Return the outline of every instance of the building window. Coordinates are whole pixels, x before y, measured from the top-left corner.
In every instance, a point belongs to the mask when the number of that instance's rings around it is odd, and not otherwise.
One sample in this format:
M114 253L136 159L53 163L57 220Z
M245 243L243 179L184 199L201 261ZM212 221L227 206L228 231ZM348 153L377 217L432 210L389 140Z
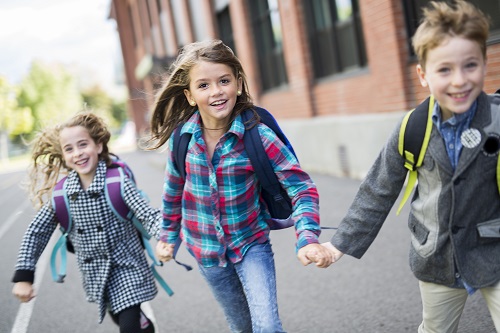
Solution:
M281 25L277 0L248 0L252 22L257 59L260 72L262 89L265 91L287 83L288 81L284 62L283 51Z
M409 37L408 40L408 46L412 57L415 56L413 48L411 44L411 40L419 24L422 17L422 8L428 5L431 0L403 0L403 6L405 15L407 31ZM500 0L468 0L491 18L490 34L489 43L496 43L500 42Z
M308 36L313 64L315 78L320 78L335 74L344 72L366 66L366 54L359 10L358 0L303 0Z
M232 49L235 54L236 54L233 31L232 29L231 20L230 14L228 5L225 8L217 12L216 16L217 20L218 29L220 41L221 39L226 45Z
M194 31L194 35L195 40L199 41L204 40L209 38L205 13L199 8L200 5L199 0L189 0L189 4L191 19L193 25Z
M175 30L177 41L178 48L182 47L188 43L188 37L184 27L185 16L184 16L182 8L183 4L183 0L170 0L174 22Z

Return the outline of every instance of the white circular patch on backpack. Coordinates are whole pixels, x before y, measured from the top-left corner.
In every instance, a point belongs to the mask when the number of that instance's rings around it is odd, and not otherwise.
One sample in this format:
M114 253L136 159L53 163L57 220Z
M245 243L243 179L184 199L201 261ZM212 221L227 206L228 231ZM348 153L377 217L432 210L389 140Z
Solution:
M460 139L463 146L467 148L472 148L476 147L480 144L481 140L481 134L479 130L474 128L470 128L470 129L465 130L462 134Z

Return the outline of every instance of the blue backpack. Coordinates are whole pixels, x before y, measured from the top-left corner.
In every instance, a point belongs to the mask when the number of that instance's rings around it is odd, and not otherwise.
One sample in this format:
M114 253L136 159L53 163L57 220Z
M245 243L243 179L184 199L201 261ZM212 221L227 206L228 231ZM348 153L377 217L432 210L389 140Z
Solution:
M251 123L253 115L252 110L245 110L242 114L243 123L247 125L244 135L244 145L250 160L260 182L262 187L261 195L267 206L272 219L269 223L271 230L276 230L288 228L294 225L293 219L290 217L293 211L290 198L279 182L263 146L261 138L256 125ZM173 144L174 162L183 179L186 175L185 161L189 143L191 139L191 133L180 134L183 123L174 130ZM273 130L281 141L286 145L296 158L297 157L291 144L270 112L260 107L253 107L260 117L260 121Z
M137 229L142 239L142 243L152 261L151 268L155 277L164 290L171 296L174 293L164 280L158 273L155 267L164 265L156 260L153 250L149 241L151 237L145 229L141 222L135 217L133 213L127 206L123 197L123 189L125 177L129 178L135 186L136 182L131 168L123 161L117 157L112 160L112 165L108 167L106 172L105 195L107 201L113 212L119 219L125 223L132 222ZM69 207L69 199L65 187L67 177L63 177L55 186L52 196L52 205L59 223L62 234L53 249L51 257L51 265L52 277L55 282L63 283L66 275L66 261L67 251L74 252L71 243L67 237L73 225L71 214ZM61 264L59 271L57 273L56 262L58 252L60 252ZM191 270L190 266L182 264L187 270ZM148 198L141 190L143 197Z

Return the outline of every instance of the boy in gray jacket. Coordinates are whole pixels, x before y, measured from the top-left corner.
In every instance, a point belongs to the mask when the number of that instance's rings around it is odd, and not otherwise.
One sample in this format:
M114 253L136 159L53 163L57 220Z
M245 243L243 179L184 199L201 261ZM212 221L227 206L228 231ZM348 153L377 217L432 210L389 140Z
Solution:
M486 67L486 44L489 28L488 19L469 2L458 0L454 5L432 1L424 11L424 19L412 40L419 62L416 69L422 86L427 87L435 100L432 119L433 125L423 164L418 170L418 184L412 202L408 224L411 232L410 266L419 283L423 307L423 320L417 332L455 332L468 295L480 290L487 304L497 330L500 331L500 198L496 177L498 154L500 147L500 97L487 95L483 90ZM398 151L399 123L362 184L351 206L331 241L322 245L330 249L334 263L345 253L360 259L376 237L404 185L407 172L403 158ZM325 258L316 258L314 253L309 253L308 258L317 263Z

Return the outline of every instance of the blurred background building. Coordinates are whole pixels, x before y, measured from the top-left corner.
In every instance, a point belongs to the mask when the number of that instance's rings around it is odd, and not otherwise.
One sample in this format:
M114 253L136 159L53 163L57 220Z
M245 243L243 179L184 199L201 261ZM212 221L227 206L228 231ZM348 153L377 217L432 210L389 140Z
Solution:
M155 92L159 88L168 68L183 45L196 41L215 38L222 40L235 51L247 74L250 92L256 104L268 109L276 116L296 149L301 163L306 169L340 176L363 177L403 113L414 107L428 95L428 90L421 87L415 71L416 61L411 45L411 38L421 17L421 9L429 0L111 0L111 16L117 23L129 96L129 110L139 136L147 129ZM486 92L491 93L500 87L500 0L470 0L492 18L488 55L488 74L485 87Z

